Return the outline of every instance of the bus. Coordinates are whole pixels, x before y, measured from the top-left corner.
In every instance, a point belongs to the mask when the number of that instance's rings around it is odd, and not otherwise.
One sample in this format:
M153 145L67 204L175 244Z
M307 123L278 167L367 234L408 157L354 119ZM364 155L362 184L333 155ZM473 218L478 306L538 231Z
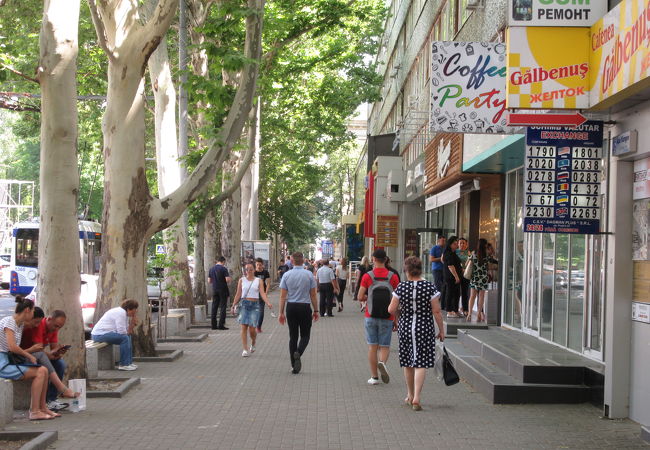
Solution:
M39 231L40 224L37 220L33 222L22 222L14 225L12 234L10 289L11 295L29 295L37 285L38 269ZM101 225L97 222L78 220L79 248L81 259L81 271L82 279L89 281L98 279L100 267L101 239Z

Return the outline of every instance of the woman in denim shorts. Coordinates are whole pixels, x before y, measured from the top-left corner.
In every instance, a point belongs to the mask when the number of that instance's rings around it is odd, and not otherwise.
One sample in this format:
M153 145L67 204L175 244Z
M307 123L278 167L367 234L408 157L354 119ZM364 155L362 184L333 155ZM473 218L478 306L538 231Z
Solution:
M237 290L232 307L232 312L235 313L237 305L241 299L241 306L238 318L241 328L241 336L243 348L242 357L249 357L255 350L255 346L257 334L256 328L259 324L261 306L259 302L260 297L272 310L272 305L269 301L264 289L260 289L260 279L254 276L255 269L253 263L247 263L245 266L245 277L241 278L238 283ZM250 348L247 341L248 335L250 335L251 341Z

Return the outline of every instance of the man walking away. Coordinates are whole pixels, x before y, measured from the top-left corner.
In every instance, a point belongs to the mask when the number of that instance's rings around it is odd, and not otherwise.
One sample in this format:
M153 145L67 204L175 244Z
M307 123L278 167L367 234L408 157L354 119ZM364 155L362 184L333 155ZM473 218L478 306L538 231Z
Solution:
M211 315L211 326L212 330L225 330L229 329L225 325L227 302L229 295L229 290L228 285L232 280L228 270L225 266L226 259L222 255L217 259L217 263L209 270L209 280L213 289L213 299ZM220 307L220 313L218 323L217 320L217 311Z
M373 385L379 384L379 373L382 380L385 384L389 382L389 377L386 366L389 355L392 334L397 328L396 317L388 312L393 290L399 285L399 278L385 267L387 257L384 249L377 249L373 254L373 269L362 276L358 298L367 302L365 314L365 329L367 343L369 347L368 355L371 377L367 383Z
M332 311L333 307L334 295L338 293L338 284L333 270L329 267L328 260L324 258L322 267L318 269L316 276L318 280L318 288L320 295L320 316L326 316L333 317Z
M279 323L283 326L286 321L289 329L289 349L292 373L298 374L302 367L301 358L309 342L312 322L319 319L316 296L316 282L313 275L303 268L303 253L295 252L292 256L293 268L283 276L280 285ZM285 314L285 304L286 306L286 317Z
M437 240L437 245L433 246L430 251L429 261L431 262L431 267L433 278L433 282L435 286L438 291L442 292L443 286L443 264L441 259L442 257L446 242L446 238L443 236L439 236Z
M264 260L261 258L256 258L255 263L256 268L254 273L255 277L260 278L261 282L260 290L264 290L268 297L270 282L270 275L268 271L264 267ZM264 311L266 307L266 303L262 301L261 293L259 299L260 312L259 317L259 323L256 329L257 333L262 333L262 326L264 318Z

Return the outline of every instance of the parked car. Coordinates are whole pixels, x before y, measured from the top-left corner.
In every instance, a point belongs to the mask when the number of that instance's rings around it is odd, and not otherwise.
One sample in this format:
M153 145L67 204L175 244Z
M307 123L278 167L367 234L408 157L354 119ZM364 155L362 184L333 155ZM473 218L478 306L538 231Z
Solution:
M10 279L11 273L10 268L11 254L2 254L0 257L0 289L9 289L10 283Z

